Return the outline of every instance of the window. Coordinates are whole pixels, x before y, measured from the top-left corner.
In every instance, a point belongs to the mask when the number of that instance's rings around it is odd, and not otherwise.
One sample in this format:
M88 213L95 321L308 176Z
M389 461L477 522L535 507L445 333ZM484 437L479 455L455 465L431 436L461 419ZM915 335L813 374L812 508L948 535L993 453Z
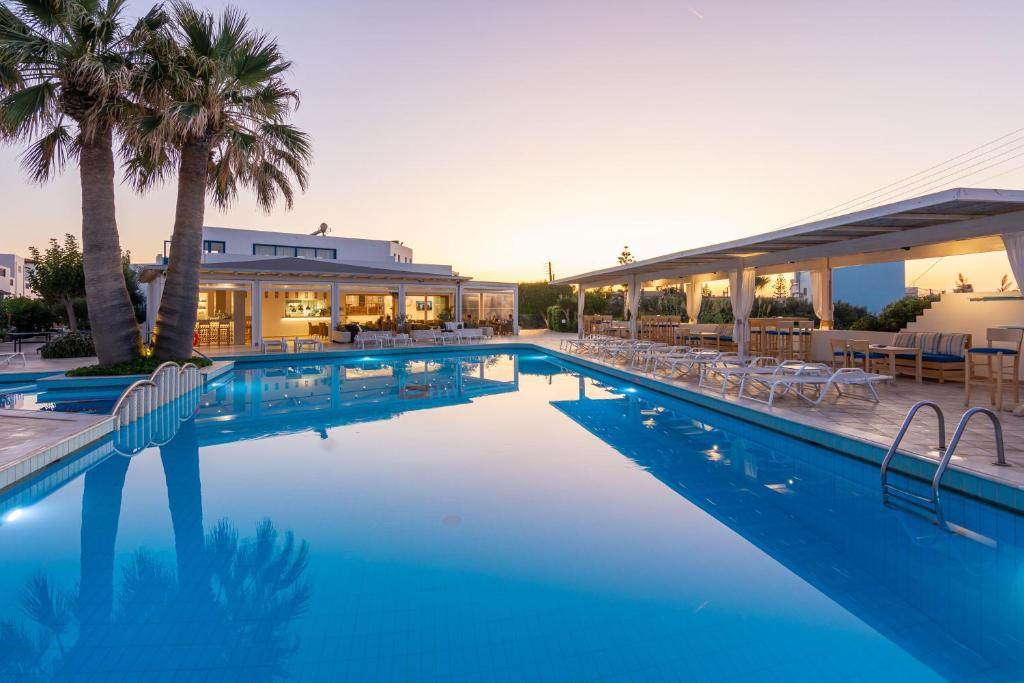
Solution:
M206 253L226 253L226 245L224 241L203 240L203 251Z
M304 247L296 247L276 245L258 244L253 244L253 255L288 257L299 257L321 259L336 259L336 249Z

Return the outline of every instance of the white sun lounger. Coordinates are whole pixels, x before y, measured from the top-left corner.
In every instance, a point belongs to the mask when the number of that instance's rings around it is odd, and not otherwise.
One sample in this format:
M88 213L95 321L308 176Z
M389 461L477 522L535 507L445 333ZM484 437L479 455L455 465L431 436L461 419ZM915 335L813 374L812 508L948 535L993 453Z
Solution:
M880 399L873 384L890 380L891 376L865 372L859 368L842 368L833 373L829 372L826 365L818 368L810 367L801 368L795 372L785 372L769 375L748 374L744 376L740 386L740 397L758 401L772 406L776 396L782 396L792 390L801 398L812 405L819 405L834 387L839 396L873 401L877 403ZM750 384L769 392L766 398L744 393ZM867 396L859 396L843 388L859 387L867 389ZM805 393L805 388L814 386L818 393L812 398Z
M784 361L780 364L776 358L768 356L760 356L741 360L737 355L723 355L719 360L704 365L699 382L700 388L720 388L723 396L727 393L731 381L742 382L743 377L750 374L770 375L788 371L794 372L805 365L803 361ZM718 386L714 385L713 380L717 380Z
M659 374L659 368L663 367L669 371L665 374L672 376L687 375L695 368L699 368L703 365L717 361L721 358L722 353L714 350L696 349L680 356L674 356L666 358L660 358L654 369L654 374Z
M17 351L19 352L8 352L0 353L0 367L10 364L15 358L20 358L23 367L28 366L24 352Z

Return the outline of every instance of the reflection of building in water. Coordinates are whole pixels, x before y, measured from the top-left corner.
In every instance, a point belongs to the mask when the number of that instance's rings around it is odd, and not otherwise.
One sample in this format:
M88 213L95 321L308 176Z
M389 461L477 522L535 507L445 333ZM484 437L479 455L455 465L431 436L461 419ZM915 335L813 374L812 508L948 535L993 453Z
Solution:
M764 431L747 423L691 405L665 401L652 402L637 395L617 391L580 376L578 399L551 402L556 409L658 478L661 482L763 551L946 678L958 678L957 664L943 653L970 647L1007 681L1024 677L1024 623L1019 616L1021 587L1012 585L1014 573L999 567L1024 567L1024 555L1012 537L1016 525L1012 513L984 507L971 524L991 539L968 531L955 535L916 515L883 507L878 490L877 468L837 455L823 454L818 446ZM946 493L947 517L966 517L963 499ZM907 628L906 624L929 624L929 628ZM978 629L977 624L992 624L992 629ZM949 590L950 581L958 583L956 590Z
M367 360L341 365L296 365L288 367L253 367L237 370L233 379L203 396L196 418L204 443L251 438L311 429L319 430L357 422L389 419L408 411L468 403L474 398L518 390L519 361L516 355L489 355Z

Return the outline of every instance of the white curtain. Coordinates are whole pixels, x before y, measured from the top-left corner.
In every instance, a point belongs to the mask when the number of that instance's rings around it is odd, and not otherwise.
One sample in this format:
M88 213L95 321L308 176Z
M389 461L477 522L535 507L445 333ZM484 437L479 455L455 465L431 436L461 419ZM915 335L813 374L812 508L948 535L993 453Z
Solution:
M640 299L642 291L641 285L637 278L633 277L627 285L626 305L627 309L630 328L631 337L636 339L638 327L638 312Z
M833 318L833 302L830 269L811 270L812 303L814 311L821 322L820 326L822 330L828 330L832 328Z
M1017 289L1024 292L1024 232L1003 234L1002 238L1014 278Z
M733 340L737 343L738 351L741 355L745 354L747 335L749 327L748 319L753 306L755 294L755 280L756 270L752 268L745 268L741 271L731 271L729 277L730 297L734 318Z
M686 310L690 323L697 323L699 314L701 308L703 293L703 287L702 283L696 282L690 282L685 284L686 304Z

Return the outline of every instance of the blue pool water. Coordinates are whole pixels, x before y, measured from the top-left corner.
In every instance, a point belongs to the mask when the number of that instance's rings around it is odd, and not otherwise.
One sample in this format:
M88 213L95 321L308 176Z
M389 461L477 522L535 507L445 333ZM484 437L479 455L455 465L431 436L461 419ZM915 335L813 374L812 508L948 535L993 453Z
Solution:
M1015 680L1024 677L1024 522L1010 513L949 494L945 514L961 533L951 533L926 518L881 506L876 468L536 353L369 358L343 363L241 366L202 397L197 411L168 442L124 458L107 442L0 497L0 679L144 680L561 681L608 680Z

